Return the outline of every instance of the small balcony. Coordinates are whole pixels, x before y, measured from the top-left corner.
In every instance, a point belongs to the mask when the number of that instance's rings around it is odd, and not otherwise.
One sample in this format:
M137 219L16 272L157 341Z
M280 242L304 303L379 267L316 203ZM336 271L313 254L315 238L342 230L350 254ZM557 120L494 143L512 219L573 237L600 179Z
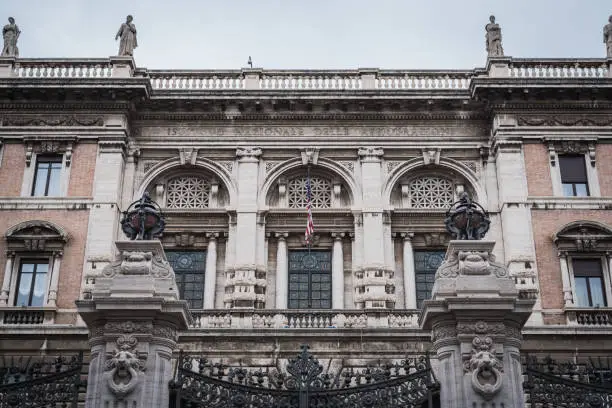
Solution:
M612 327L612 309L610 306L605 308L566 308L567 324L574 326L607 327Z

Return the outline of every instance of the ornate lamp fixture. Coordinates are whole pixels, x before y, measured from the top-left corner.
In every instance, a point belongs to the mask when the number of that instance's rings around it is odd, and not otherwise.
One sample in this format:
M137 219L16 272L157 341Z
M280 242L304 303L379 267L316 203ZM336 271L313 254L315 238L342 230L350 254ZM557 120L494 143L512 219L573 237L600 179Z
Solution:
M165 225L165 219L158 204L151 199L148 193L145 192L141 198L130 205L127 210L123 212L123 217L121 221L122 231L132 240L148 240L156 238L163 232Z
M481 240L489 229L490 223L490 219L488 214L481 205L472 201L467 193L463 192L461 195L460 200L452 204L446 214L445 225L447 229L454 239L461 240Z

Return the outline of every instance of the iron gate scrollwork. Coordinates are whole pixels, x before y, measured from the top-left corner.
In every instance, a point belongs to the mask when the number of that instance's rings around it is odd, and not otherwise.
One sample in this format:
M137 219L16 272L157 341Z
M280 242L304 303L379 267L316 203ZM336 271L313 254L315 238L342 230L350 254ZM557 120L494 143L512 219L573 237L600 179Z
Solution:
M611 359L593 358L583 362L576 361L566 362L558 362L549 357L539 361L534 356L526 356L526 379L523 384L527 403L543 408L605 408L612 407L612 370Z
M180 353L175 379L170 383L171 395L170 408L176 408L363 408L408 408L433 407L439 392L439 385L434 376L427 356L407 358L398 363L360 369L346 369L334 374L324 372L323 365L319 363L304 345L296 358L289 360L284 372L274 369L260 369L250 370L240 367L228 367L220 363L212 363L201 357Z
M84 384L81 380L81 374L83 362L83 356L81 352L77 356L65 357L31 356L0 356L0 408L47 408L52 407L77 408L79 393Z

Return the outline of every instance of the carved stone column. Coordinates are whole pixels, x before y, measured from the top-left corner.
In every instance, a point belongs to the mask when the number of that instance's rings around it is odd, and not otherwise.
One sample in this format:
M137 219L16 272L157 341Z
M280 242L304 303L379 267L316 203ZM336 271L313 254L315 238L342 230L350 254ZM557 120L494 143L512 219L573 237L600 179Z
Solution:
M403 240L403 270L405 309L417 309L416 288L416 280L414 262L414 254L412 244L413 233L400 233Z
M345 235L344 233L332 233L332 238L334 239L332 257L332 309L344 309L344 259L342 241Z
M207 236L208 240L208 244L206 258L206 262L204 292L204 309L213 309L215 306L216 280L217 271L216 267L217 261L217 239L219 235L218 233L208 233Z
M564 303L566 307L572 307L574 304L570 273L569 274L568 256L567 252L560 252L559 255L560 262L563 291Z
M439 362L437 377L441 383L441 408L460 408L476 406L524 408L524 395L522 387L522 370L520 357L521 329L527 320L535 303L534 299L519 299L519 293L505 266L495 262L492 251L495 243L491 241L450 241L445 261L436 272L436 279L432 293L432 300L426 300L419 320L421 328L432 332L433 349Z
M89 329L89 342L91 350L88 378L88 385L85 408L101 408L123 406L134 408L166 408L170 399L168 384L173 375L171 358L177 342L177 331L186 329L191 322L191 317L185 301L179 300L173 271L167 261L160 241L117 241L116 245L120 255L115 261L105 267L93 287L91 299L76 301L78 310Z
M60 268L63 252L60 251L53 254L53 262L51 272L50 281L47 299L47 306L56 307L57 299L57 293L58 289Z
M7 250L7 257L4 275L3 278L3 282L0 294L0 305L7 305L9 296L10 286L11 281L12 277L13 265L15 257L15 253Z
M278 241L277 246L276 269L276 290L275 309L286 309L288 301L288 253L286 239L288 237L288 233L284 232L285 233L274 233Z

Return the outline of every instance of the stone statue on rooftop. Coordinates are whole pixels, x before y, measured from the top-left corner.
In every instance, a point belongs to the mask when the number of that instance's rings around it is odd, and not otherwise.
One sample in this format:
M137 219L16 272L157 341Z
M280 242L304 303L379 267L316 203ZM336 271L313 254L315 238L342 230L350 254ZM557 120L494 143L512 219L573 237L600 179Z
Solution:
M486 36L486 49L489 57L499 57L504 55L502 46L502 42L501 29L499 24L495 23L495 16L491 15L490 18L490 22L485 26Z
M609 23L604 26L603 32L604 38L604 42L606 45L606 54L607 58L612 58L612 14L609 18Z
M133 19L132 15L127 15L126 22L122 24L119 30L116 35L115 40L120 39L120 44L118 54L118 56L133 56L133 52L137 45L136 28L134 24L132 23Z
M3 27L3 35L4 45L2 51L1 56L15 57L19 57L19 51L17 46L17 42L20 34L20 31L13 17L8 18L9 23Z

